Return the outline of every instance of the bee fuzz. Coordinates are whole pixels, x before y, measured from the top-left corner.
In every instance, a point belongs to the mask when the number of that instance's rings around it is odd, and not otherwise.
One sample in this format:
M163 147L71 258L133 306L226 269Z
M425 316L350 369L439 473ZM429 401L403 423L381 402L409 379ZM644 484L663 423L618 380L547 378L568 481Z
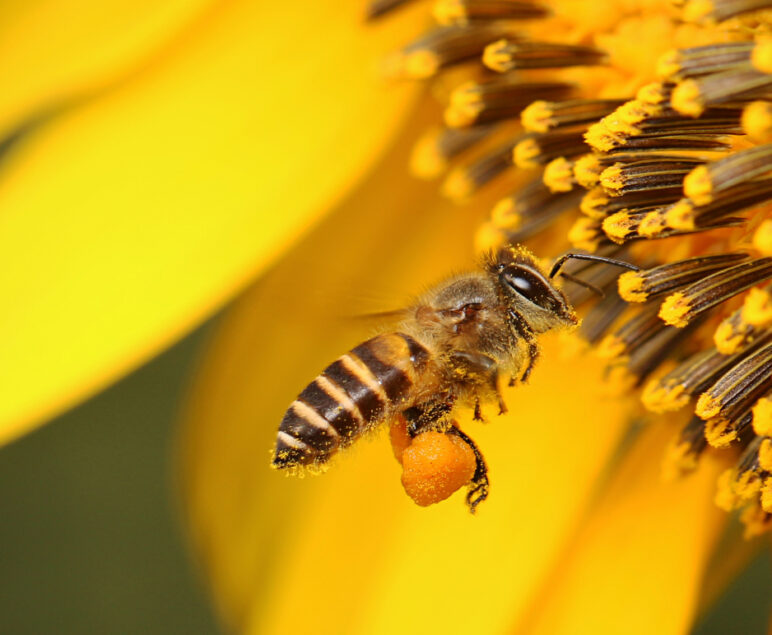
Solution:
M401 480L406 493L418 505L427 506L444 500L470 481L475 473L476 461L474 452L461 438L438 432L430 431L421 434L414 438L411 444L402 451L403 474ZM395 435L392 430L392 444L397 454L397 446L394 442Z

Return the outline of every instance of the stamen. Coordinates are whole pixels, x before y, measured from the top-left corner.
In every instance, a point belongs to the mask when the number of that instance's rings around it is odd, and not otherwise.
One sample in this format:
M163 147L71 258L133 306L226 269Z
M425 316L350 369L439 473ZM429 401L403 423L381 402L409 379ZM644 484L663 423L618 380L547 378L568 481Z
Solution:
M758 143L768 143L772 142L772 104L768 101L753 101L744 108L741 119L741 125L744 132L754 141Z
M753 236L753 246L763 255L768 256L772 256L772 219L767 219L760 224Z
M690 230L700 225L705 225L734 213L754 207L769 200L772 196L772 179L767 179L742 184L730 189L723 190L715 193L713 201L706 205L696 205L691 199L683 198L665 211L665 218L667 226L675 229Z
M596 219L585 217L579 217L568 231L568 239L572 246L589 252L594 254L602 245L613 245L603 232L601 222Z
M736 66L748 63L754 44L750 42L728 42L705 46L669 51L660 58L657 65L657 74L665 80L672 80L676 81L729 70Z
M667 481L671 481L681 477L695 470L698 466L699 458L708 446L704 433L705 423L694 415L667 449L663 462L663 478Z
M671 100L672 107L681 114L697 118L703 114L708 106L731 102L750 100L769 94L772 90L772 76L757 70L747 64L728 71L712 74L702 78L685 80L677 85L673 92Z
M705 436L710 446L719 449L727 448L734 441L738 440L742 432L749 429L751 421L751 412L744 412L739 418L735 418L733 410L733 415L714 417L706 420L705 425Z
M521 122L526 131L543 133L558 128L574 126L593 122L609 114L625 102L621 100L587 100L571 100L555 102L549 102L541 100L533 102L522 112Z
M652 412L659 413L678 410L687 405L692 398L703 392L730 369L772 340L772 333L769 333L749 347L731 355L724 355L715 348L698 352L690 356L663 377L651 381L645 388L642 395L642 401L645 407Z
M467 27L459 26L440 27L425 34L405 47L388 61L388 65L393 74L415 79L424 79L436 75L441 69L479 57L487 45L507 35L512 36L512 29L502 23L476 25Z
M600 184L610 196L618 196L637 191L648 191L660 189L670 189L680 187L686 175L702 162L698 160L685 158L674 161L663 161L660 157L629 164L618 162L607 168L600 174Z
M544 6L530 2L521 2L514 0L436 0L433 9L433 16L440 25L449 25L454 24L465 25L474 20L523 20L541 18L549 15L549 10Z
M455 89L450 96L449 104L443 116L448 126L455 128L502 120L519 116L522 110L535 99L559 98L567 95L574 89L573 85L563 82L525 82L512 76L508 76L484 82L467 82Z
M553 192L566 192L571 191L576 183L573 173L574 163L564 157L558 157L548 163L545 167L542 177L543 183Z
M696 404L695 413L704 420L719 418L730 421L743 412L749 411L755 402L772 389L772 344L768 343L733 367L716 381L709 389L700 396Z
M772 396L766 396L758 400L752 409L752 423L755 433L760 436L768 437L772 436ZM765 467L768 471L772 471L772 440L765 446L768 450L767 456L769 461L769 467Z
M597 187L590 190L585 195L580 206L581 212L592 218L601 219L622 210L631 209L652 208L674 202L681 196L681 189L680 184L666 188L639 191L617 196L609 196L602 187Z
M449 173L441 188L442 194L452 200L458 202L463 202L485 185L512 165L512 158L513 142L509 142L468 165L458 167Z
M581 132L566 133L552 132L551 133L537 134L525 138L516 145L513 152L514 164L523 169L535 168L545 164L558 157L565 156L575 156L587 151L588 149Z
M685 195L699 205L706 205L712 202L719 193L772 172L772 144L767 144L732 153L725 158L714 162L696 167L686 177L683 183Z
M626 303L613 291L607 292L605 296L600 302L596 303L582 321L579 331L582 338L591 344L597 344L612 325L627 308Z
M763 281L772 276L772 257L751 260L717 272L667 297L660 308L659 315L665 323L681 328L706 311L750 287Z
M663 328L662 322L657 319L657 306L649 305L625 322L612 334L605 337L598 347L597 352L600 357L606 359L613 359L624 361L629 357L629 353L651 337Z
M395 9L411 1L412 0L371 0L368 5L366 11L366 20L372 20L378 18Z
M712 23L719 22L738 15L771 6L770 0L686 0L683 11L683 19L688 22L705 22Z
M522 241L548 226L559 216L569 210L575 209L581 195L579 191L566 194L553 194L538 178L510 196L501 200L495 205L491 214L491 221L494 226L505 234L509 242L517 243Z
M574 176L578 184L587 189L593 188L599 183L600 175L604 168L603 158L596 154L588 154L580 157L575 161L573 170Z
M416 143L411 154L410 163L411 172L419 178L430 179L434 178L446 171L451 160L487 137L495 127L481 125L458 129L439 127L429 130Z
M619 278L618 282L620 296L628 302L644 302L668 293L699 280L707 275L750 258L746 253L736 253L692 258L662 265L649 269L636 272L625 272Z
M492 70L504 73L515 69L558 68L576 66L596 65L606 62L606 55L603 51L587 46L516 40L509 38L504 38L489 44L485 49L483 55L483 64Z

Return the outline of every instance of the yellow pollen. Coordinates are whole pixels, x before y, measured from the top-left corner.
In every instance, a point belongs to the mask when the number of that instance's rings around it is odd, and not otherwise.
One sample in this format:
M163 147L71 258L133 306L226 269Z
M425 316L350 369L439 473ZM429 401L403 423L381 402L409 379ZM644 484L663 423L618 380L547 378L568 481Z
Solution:
M432 10L433 17L439 25L448 26L454 24L465 24L469 21L463 4L460 0L436 0Z
M611 240L620 244L624 243L625 238L632 227L634 222L631 218L626 210L622 210L607 217L602 221L602 227L604 232Z
M614 334L605 336L596 349L599 357L603 359L621 359L624 355L626 346L624 342L616 336Z
M730 427L730 422L720 417L714 417L706 421L705 430L705 438L711 446L718 449L722 449L728 447L737 437L736 431Z
M599 182L600 175L603 169L598 156L594 154L588 154L580 157L575 161L573 169L574 177L579 184L584 188L589 189L597 185Z
M698 23L699 22L710 21L709 17L715 8L712 0L687 0L687 1L683 8L682 17L686 22Z
M772 439L763 439L760 445L758 454L760 467L765 471L772 472Z
M608 196L600 189L594 189L587 192L583 197L580 203L580 211L589 217L598 220L605 218L605 214L600 208L608 203Z
M504 233L502 232L490 222L485 222L479 226L475 233L474 242L475 253L482 254L495 251L503 245L509 243L509 241Z
M751 63L754 68L759 71L767 74L772 73L772 39L767 37L759 40L754 47L751 54Z
M671 50L662 55L657 62L656 70L657 76L663 79L669 79L677 76L681 69L681 53L677 50Z
M688 199L681 199L672 206L665 214L665 222L668 227L678 230L687 231L695 229L695 222L694 203Z
M772 513L772 478L768 477L765 481L761 489L761 496L760 500L762 509L767 513Z
M496 228L503 230L507 230L511 231L516 229L520 226L522 221L521 216L516 212L516 207L511 198L505 198L498 202L494 207L491 213L491 221Z
M638 233L642 236L649 238L655 237L662 233L667 227L665 220L665 216L659 210L654 210L646 215L641 221L638 228Z
M440 153L437 147L437 134L433 132L420 138L413 148L411 154L409 162L409 167L412 174L417 177L423 179L431 179L435 178L444 172L448 166L448 162Z
M762 436L772 436L772 397L769 396L759 399L753 407L752 412L752 425L757 435Z
M737 479L734 488L736 493L741 500L748 500L760 493L762 482L759 474L752 470L747 470L741 474Z
M435 75L439 69L440 65L440 59L434 52L427 50L419 50L404 55L401 60L401 66L403 74L409 78L416 79L426 79Z
M767 219L761 223L755 232L753 238L753 246L764 256L772 256L772 219Z
M568 232L568 239L572 245L580 249L584 249L592 254L598 248L597 236L597 225L591 218L578 218Z
M744 340L742 334L737 333L729 321L723 320L719 325L714 333L713 339L717 350L722 354L727 355L733 354L738 351Z
M661 305L658 315L666 324L682 328L688 325L689 321L686 317L691 309L690 300L686 298L682 292L676 292L667 297Z
M617 280L619 296L627 302L646 302L648 295L643 289L644 280L637 271L628 271L621 274Z
M604 120L592 125L587 131L584 136L587 143L594 149L600 152L607 152L613 149L616 143L623 141L619 136L612 133L608 128Z
M712 200L712 190L713 186L708 168L704 165L700 165L695 168L685 177L683 182L684 194L689 198L697 205L708 205Z
M603 170L600 175L600 183L603 188L607 190L617 191L624 187L624 181L622 178L622 164L617 163Z
M441 191L443 195L455 202L464 202L474 193L474 185L463 168L457 168L450 173L442 184Z
M717 489L714 501L718 507L726 511L733 511L738 505L739 501L734 489L734 485L736 474L735 468L730 468L722 473L717 480Z
M689 403L690 395L686 393L683 385L677 384L668 386L662 384L657 380L652 380L646 386L642 394L641 399L644 406L649 411L660 414L666 412L675 411L680 409Z
M524 129L529 132L546 133L550 128L550 120L552 116L551 105L547 102L542 100L538 100L533 102L521 112L521 123Z
M762 144L772 142L772 104L767 101L754 101L746 106L743 111L741 119L741 125L744 132L754 141Z
M477 116L482 109L482 104L451 105L446 108L443 114L444 120L448 127L453 128L460 128L469 126L473 124Z
M667 93L664 85L660 82L654 82L645 85L639 89L636 95L637 100L646 104L661 105L667 100Z
M695 80L689 79L678 84L672 93L671 102L672 107L683 115L697 117L701 115L705 108L699 89L698 83Z
M702 393L698 399L695 409L695 414L704 420L716 419L721 409L721 401L713 397L708 393Z
M747 540L764 533L770 528L770 519L766 512L762 509L760 505L753 504L744 508L740 515L740 520L744 527L743 537Z
M741 315L742 320L747 324L757 327L764 327L772 323L772 299L768 290L757 288L752 288L746 296L743 305Z
M665 452L662 463L661 475L664 482L669 483L674 481L697 468L698 464L698 457L691 451L691 447L688 443L677 440L669 445Z
M513 160L516 166L522 169L537 168L541 163L536 159L539 157L541 150L537 142L532 139L525 139L516 145L513 151Z
M501 39L485 47L482 59L484 65L490 69L499 72L506 72L511 61L511 57L506 51L508 44L507 39Z
M563 157L558 157L547 164L544 171L542 179L544 184L553 192L567 192L573 190L573 167L570 161Z

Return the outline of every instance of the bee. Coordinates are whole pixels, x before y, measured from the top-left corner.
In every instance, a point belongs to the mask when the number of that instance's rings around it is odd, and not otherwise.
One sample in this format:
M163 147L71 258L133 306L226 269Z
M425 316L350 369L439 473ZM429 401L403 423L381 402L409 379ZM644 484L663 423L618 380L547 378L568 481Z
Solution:
M501 415L507 411L499 386L501 377L509 375L509 385L527 381L539 356L537 336L550 330L578 325L577 315L564 294L552 281L564 262L570 258L597 261L637 269L628 263L590 254L568 253L557 260L547 276L533 255L523 247L507 246L484 258L481 270L451 277L421 296L414 304L400 313L403 317L396 331L379 334L353 348L324 369L293 401L280 423L272 462L273 467L282 469L324 465L337 452L376 426L403 415L411 438L431 429L459 436L474 452L477 464L466 501L472 511L488 494L487 468L483 457L473 440L451 423L450 415L458 404L474 407L474 418L481 420L481 402L495 402Z

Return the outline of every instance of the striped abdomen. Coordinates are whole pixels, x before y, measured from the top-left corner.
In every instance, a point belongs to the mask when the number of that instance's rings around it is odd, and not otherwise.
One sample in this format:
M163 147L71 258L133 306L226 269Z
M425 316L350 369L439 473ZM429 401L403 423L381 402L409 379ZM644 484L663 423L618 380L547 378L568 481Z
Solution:
M348 445L366 430L386 416L410 406L411 389L420 379L430 357L427 349L410 336L400 333L391 333L377 336L361 344L328 366L298 397L290 406L280 424L273 461L273 465L280 468L303 465L324 463L340 448Z

